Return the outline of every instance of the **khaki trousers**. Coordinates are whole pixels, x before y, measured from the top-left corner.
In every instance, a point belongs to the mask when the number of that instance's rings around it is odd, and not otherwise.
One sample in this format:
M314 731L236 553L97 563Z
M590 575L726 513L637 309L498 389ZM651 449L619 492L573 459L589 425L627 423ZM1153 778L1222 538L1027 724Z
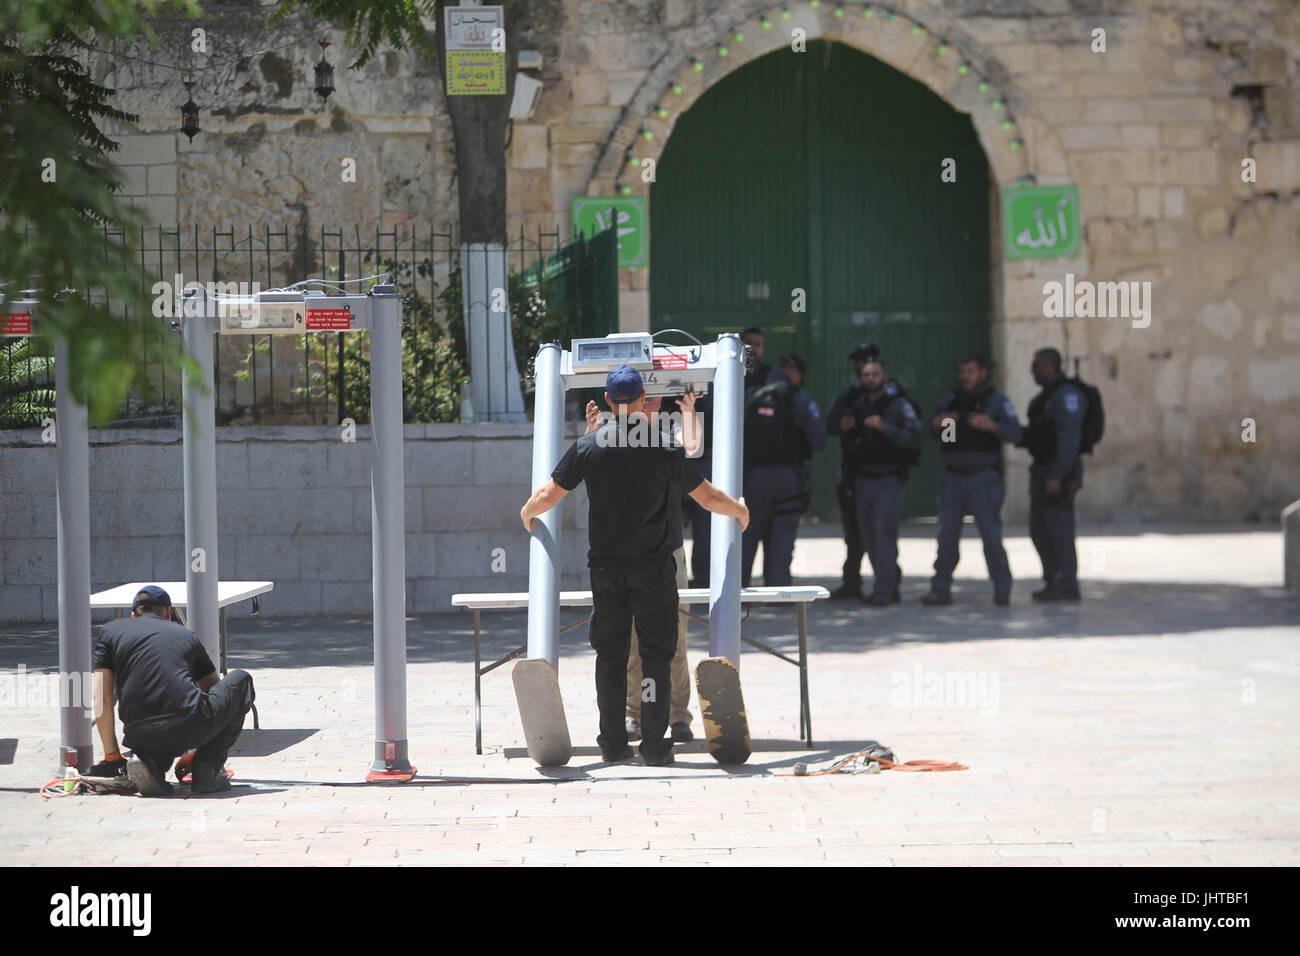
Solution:
M687 660L686 639L688 620L685 610L679 607L678 615L677 648L671 664L670 723L691 723L690 702L690 674ZM641 711L642 671L635 622L631 632L631 645L628 658L627 679L627 717L639 720ZM674 554L678 588L687 587L687 570L684 548L678 548Z

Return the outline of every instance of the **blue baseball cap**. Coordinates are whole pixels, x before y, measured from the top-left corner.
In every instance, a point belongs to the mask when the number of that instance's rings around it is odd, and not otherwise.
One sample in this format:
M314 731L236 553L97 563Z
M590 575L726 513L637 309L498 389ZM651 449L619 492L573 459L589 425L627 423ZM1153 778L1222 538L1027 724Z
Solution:
M608 373L605 389L607 394L612 401L618 404L625 404L633 402L644 393L644 385L642 377L638 371L627 365L622 365Z
M151 584L141 589L134 597L132 609L135 610L143 606L154 606L171 607L171 600L169 594L162 588Z

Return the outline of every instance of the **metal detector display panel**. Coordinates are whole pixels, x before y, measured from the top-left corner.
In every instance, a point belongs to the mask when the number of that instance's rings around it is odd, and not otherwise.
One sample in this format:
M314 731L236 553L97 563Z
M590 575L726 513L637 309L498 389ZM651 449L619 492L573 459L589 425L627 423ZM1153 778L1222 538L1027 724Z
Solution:
M304 317L304 306L301 302L293 303L221 302L219 308L222 334L290 334L306 332L307 328Z
M0 314L0 336L26 336L31 334L31 312L10 312Z
M611 370L625 364L633 367L650 368L652 343L649 335L623 338L579 339L572 342L572 366L575 371L588 371Z

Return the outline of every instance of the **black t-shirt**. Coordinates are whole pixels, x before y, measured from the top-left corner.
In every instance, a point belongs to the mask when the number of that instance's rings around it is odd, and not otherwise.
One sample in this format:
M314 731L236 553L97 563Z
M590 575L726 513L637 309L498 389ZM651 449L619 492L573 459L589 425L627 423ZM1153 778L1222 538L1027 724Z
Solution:
M602 559L651 558L667 556L682 544L680 494L693 491L704 481L680 447L665 447L658 436L659 447L648 444L649 426L637 427L635 417L624 430L616 419L581 437L562 458L551 475L558 485L570 492L586 480L589 502L589 566Z
M120 704L120 714L123 724L193 711L202 695L194 681L213 673L215 669L203 646L195 634L175 622L164 621L150 613L140 617L114 620L101 627L94 651L94 669L112 669Z

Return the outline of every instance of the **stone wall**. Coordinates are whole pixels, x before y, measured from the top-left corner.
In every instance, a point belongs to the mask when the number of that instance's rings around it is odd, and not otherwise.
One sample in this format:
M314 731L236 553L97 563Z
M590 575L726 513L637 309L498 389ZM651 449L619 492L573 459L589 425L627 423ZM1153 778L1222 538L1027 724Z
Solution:
M679 115L723 77L753 58L786 46L794 28L861 49L926 84L957 109L971 113L999 188L1032 173L1040 183L1074 182L1080 185L1085 242L1076 260L1002 262L995 220L992 338L1005 389L1022 410L1034 390L1027 371L1034 347L1060 346L1106 394L1108 437L1093 461L1079 507L1085 519L1270 519L1300 492L1300 165L1300 8L1285 0L1228 3L1214 0L895 0L900 18L864 17L864 4L791 2L787 21L778 6L748 0L562 0L562 26L544 42L543 93L534 116L513 123L508 153L508 229L568 228L572 197L649 189L626 159L658 157ZM454 147L436 69L415 54L385 51L362 71L343 70L348 54L335 43L338 92L322 110L308 80L319 53L302 22L290 22L281 41L260 36L258 48L278 51L205 75L204 133L190 144L177 134L178 75L104 57L102 69L142 121L123 138L133 194L160 219L173 210L180 221L356 222L362 229L455 219ZM1119 319L1044 319L1044 284L1069 274L1092 281L1151 281L1154 313L1147 329ZM649 269L631 269L620 274L622 323L630 330L647 326ZM254 6L222 7L209 38L213 57L242 42L233 29L261 16ZM191 25L168 20L162 46L184 50ZM955 68L973 62L992 82L986 93ZM1023 518L1025 494L1015 482L1006 514ZM339 182L340 161L357 159L358 183ZM1106 52L1091 51L1095 29L1106 30ZM1256 182L1242 181L1245 159L1255 162ZM1016 118L1012 134L1000 128L1006 115Z
M276 590L260 599L263 615L369 612L372 604L371 573L370 429L362 425L353 444L340 441L340 429L330 427L218 428L218 561L222 580L272 580ZM530 490L531 425L488 424L405 426L407 609L411 614L449 609L453 592L526 591L529 542L517 515ZM91 587L98 590L127 582L185 578L182 446L179 430L92 430L90 459ZM57 616L57 568L54 446L42 444L39 430L0 433L0 620L55 620ZM564 501L563 587L586 588L586 497L582 487ZM230 608L233 616L248 613L245 604Z

